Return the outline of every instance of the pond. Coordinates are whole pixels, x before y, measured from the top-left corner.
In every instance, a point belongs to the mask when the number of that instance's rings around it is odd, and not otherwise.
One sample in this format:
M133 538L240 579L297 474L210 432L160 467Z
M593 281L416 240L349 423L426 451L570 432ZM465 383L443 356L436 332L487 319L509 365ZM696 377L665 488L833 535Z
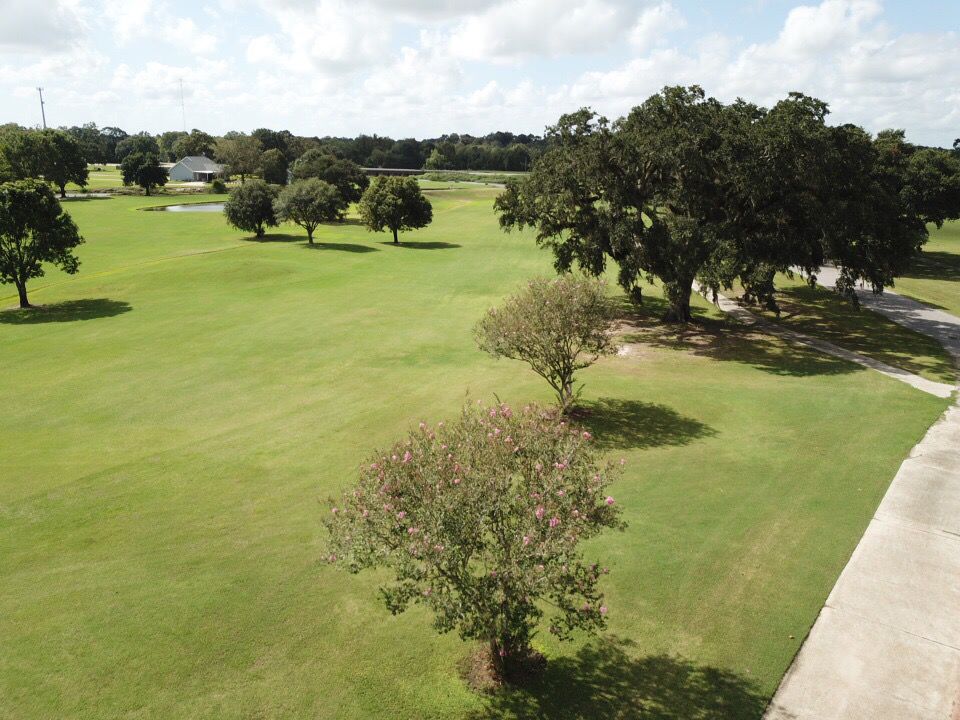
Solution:
M200 203L176 205L161 206L149 209L157 211L180 212L222 212L224 205L222 202L216 202L212 203Z

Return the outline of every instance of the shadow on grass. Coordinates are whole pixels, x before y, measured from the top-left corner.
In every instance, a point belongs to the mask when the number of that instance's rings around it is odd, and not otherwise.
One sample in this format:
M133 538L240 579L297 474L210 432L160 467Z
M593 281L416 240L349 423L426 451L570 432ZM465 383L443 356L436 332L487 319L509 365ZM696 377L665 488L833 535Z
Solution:
M726 317L716 318L708 316L703 309L693 308L694 321L687 324L662 323L660 319L667 308L662 298L645 298L642 306L637 306L624 299L618 307L620 320L627 325L622 341L688 352L696 356L706 357L714 360L739 362L776 375L791 376L833 375L861 371L860 367L837 358L794 345L756 329L741 325Z
M360 226L364 225L362 221L359 218L349 217L342 220L321 223L321 226L326 227Z
M313 245L308 243L302 245L303 249L314 250L331 250L355 253L361 253L378 252L380 249L368 245L348 243L336 243L315 241Z
M453 249L463 247L459 244L451 243L440 241L426 241L424 242L402 241L396 244L391 241L382 241L380 244L386 245L392 247L421 250Z
M126 302L100 298L69 301L47 305L40 305L29 308L19 308L0 312L0 324L26 325L31 324L69 322L111 317L126 313L132 310L132 306Z
M758 720L764 711L767 701L750 679L722 669L699 665L682 658L660 655L636 658L631 654L635 644L625 640L607 639L582 648L575 656L551 659L542 674L522 687L504 689L486 699L484 711L472 715L475 720L482 718L542 718L546 720L608 718L622 720Z
M960 254L938 251L923 251L916 259L911 267L903 276L908 278L950 281L960 281Z
M606 449L648 448L666 445L686 445L697 439L716 435L716 430L693 418L685 417L666 405L605 397L593 402L581 402L577 409L582 409L584 416L580 421L589 428L596 438L597 445Z
M297 235L284 233L266 233L263 237L251 236L243 238L245 241L261 243L282 243L305 242L307 239L305 234L301 235Z

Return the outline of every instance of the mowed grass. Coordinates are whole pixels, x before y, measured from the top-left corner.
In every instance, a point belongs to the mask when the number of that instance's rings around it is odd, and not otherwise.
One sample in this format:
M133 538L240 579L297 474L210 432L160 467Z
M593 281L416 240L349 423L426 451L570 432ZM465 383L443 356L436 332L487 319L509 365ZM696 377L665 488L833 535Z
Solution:
M913 268L902 277L897 279L895 290L904 295L960 316L960 221L947 222L941 229L929 225L930 239L924 247L922 255L914 264Z
M390 442L416 423L453 416L466 399L549 400L548 387L518 362L494 361L475 349L470 330L481 313L530 275L551 272L551 258L524 233L501 234L491 207L495 191L464 189L431 191L436 221L396 246L352 223L321 228L315 249L298 228L284 226L259 243L227 227L219 214L145 212L138 208L172 199L125 197L65 202L86 237L79 276L50 275L31 284L31 299L44 309L0 312L0 395L5 399L0 434L0 718L160 718L759 717L902 460L947 403L880 375L730 325L699 299L700 326L679 335L652 320L661 308L655 292L633 318L630 351L582 372L589 424L612 457L627 459L626 474L613 490L629 526L591 542L586 552L608 566L609 635L560 645L541 633L538 646L551 658L546 674L528 688L485 698L469 691L456 668L470 648L453 635L437 636L422 609L391 617L376 596L377 572L351 576L323 562L325 498L350 485L370 449Z

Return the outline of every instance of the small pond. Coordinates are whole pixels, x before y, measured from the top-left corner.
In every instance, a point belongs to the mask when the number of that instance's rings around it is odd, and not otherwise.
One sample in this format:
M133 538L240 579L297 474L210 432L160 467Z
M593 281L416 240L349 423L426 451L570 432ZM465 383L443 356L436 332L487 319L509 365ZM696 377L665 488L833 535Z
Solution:
M213 203L201 203L161 206L152 208L149 210L175 212L223 212L224 203L219 202Z

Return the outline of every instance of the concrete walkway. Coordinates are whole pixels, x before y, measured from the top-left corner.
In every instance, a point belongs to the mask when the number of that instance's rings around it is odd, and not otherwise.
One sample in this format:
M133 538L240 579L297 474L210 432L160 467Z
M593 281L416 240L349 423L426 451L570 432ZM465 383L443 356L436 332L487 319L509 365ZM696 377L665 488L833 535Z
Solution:
M821 352L835 356L871 369L892 378L910 385L917 389L942 398L949 398L956 389L954 385L932 381L918 375L846 349L824 340L812 337L790 329L756 314L743 307L736 302L719 294L716 303L723 311L742 322L757 327L765 332L779 336L792 342L805 345Z
M771 703L766 716L770 720L960 720L960 404L952 406L914 449L902 465ZM904 325L937 338L960 360L960 319L890 292L878 297L868 292L859 294L864 305ZM836 274L825 268L819 279L827 285Z

